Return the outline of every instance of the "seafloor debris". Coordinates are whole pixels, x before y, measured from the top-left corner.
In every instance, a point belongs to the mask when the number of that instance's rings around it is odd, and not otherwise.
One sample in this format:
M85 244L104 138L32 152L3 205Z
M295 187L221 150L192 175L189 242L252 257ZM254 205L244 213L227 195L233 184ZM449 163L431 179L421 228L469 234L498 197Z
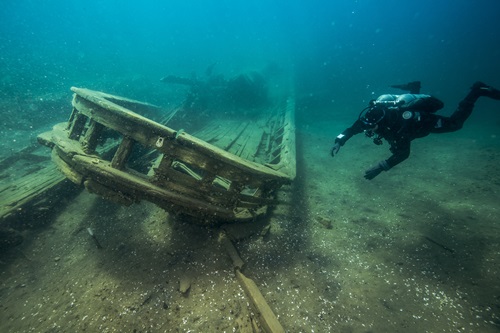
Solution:
M263 330L267 333L278 333L285 332L282 326L274 313L266 301L255 282L251 279L245 276L241 271L241 267L243 267L244 263L230 239L222 232L219 236L219 239L223 244L226 251L232 260L236 276L250 303L256 314L257 319Z
M186 295L190 289L191 288L192 278L190 275L186 274L185 274L180 278L179 285L179 290L181 293Z
M333 223L331 219L325 217L320 215L316 215L315 218L316 222L317 222L322 226L327 229L332 229L333 227Z

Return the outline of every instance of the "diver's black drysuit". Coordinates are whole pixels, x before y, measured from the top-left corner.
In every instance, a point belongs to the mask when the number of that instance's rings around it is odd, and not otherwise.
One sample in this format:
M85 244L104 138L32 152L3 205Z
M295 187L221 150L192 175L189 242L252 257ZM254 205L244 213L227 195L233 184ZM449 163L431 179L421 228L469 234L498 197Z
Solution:
M414 100L409 103L395 102L387 107L378 105L378 109L369 109L363 117L363 112L353 125L342 132L335 140L335 144L331 151L333 157L350 137L365 131L369 136L378 135L373 141L377 144L381 144L381 138L389 142L392 156L366 171L365 178L372 179L382 172L390 169L408 158L410 154L411 141L417 138L424 137L431 133L443 133L456 131L462 128L464 123L472 112L476 100L481 96L485 96L500 100L500 91L477 81L472 87L470 92L460 103L455 112L449 117L438 115L434 113L443 107L443 103L436 98L428 95L381 95L394 97L403 96L411 96ZM380 98L372 102L372 106L376 105ZM378 111L379 115L372 115Z

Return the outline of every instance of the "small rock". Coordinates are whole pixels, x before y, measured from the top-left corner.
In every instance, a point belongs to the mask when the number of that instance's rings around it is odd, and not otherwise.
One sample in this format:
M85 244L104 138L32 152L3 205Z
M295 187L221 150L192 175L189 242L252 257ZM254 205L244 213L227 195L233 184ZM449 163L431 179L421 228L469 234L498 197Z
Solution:
M60 261L61 258L58 256L59 257L55 257L54 260L56 262Z
M333 227L333 222L329 219L325 217L321 216L316 216L315 218L317 222L325 228L328 229L332 229Z
M183 294L186 294L189 290L191 286L191 278L188 276L183 276L180 281L179 291Z
M265 226L261 231L260 235L262 238L266 238L270 233L270 231L271 225L269 224Z

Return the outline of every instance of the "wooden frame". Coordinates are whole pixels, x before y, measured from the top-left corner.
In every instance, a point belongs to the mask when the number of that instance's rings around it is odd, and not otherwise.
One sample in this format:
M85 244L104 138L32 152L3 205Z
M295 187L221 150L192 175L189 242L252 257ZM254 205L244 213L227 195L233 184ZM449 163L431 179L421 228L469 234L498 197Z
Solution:
M39 136L39 141L53 149L53 159L61 171L73 182L84 186L90 191L127 205L142 200L148 200L173 213L187 215L204 224L232 221L248 221L265 214L269 206L276 204L274 197L275 191L285 184L290 184L295 176L295 152L294 101L290 97L277 106L272 127L261 137L264 142L258 144L265 146L267 162L259 163L243 158L180 130L175 130L138 114L142 109L154 107L148 104L96 91L73 87L72 113L68 122L56 125L53 130ZM154 153L149 156L156 156L145 172L140 172L128 166L134 158L132 152L137 145ZM113 141L116 148L109 148L108 141ZM110 150L113 156L108 157Z

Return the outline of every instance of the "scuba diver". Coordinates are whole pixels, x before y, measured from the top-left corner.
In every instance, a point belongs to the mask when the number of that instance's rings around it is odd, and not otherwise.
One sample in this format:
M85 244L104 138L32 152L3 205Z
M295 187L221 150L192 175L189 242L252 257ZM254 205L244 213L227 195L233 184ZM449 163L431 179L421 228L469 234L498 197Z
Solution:
M466 97L460 102L455 112L449 117L434 114L445 105L438 99L430 95L420 94L420 81L415 81L407 84L390 86L410 92L409 94L395 95L385 94L380 96L375 100L370 101L369 106L362 110L358 118L353 125L345 130L336 137L334 145L331 150L331 156L337 155L341 147L354 135L365 132L366 136L372 138L375 145L381 145L384 138L390 145L391 157L380 162L366 171L364 177L369 180L373 179L383 171L387 171L409 157L411 141L417 138L424 137L431 133L442 133L453 132L461 129L473 110L474 104L480 96L484 96L500 101L500 91L481 82L474 83Z

